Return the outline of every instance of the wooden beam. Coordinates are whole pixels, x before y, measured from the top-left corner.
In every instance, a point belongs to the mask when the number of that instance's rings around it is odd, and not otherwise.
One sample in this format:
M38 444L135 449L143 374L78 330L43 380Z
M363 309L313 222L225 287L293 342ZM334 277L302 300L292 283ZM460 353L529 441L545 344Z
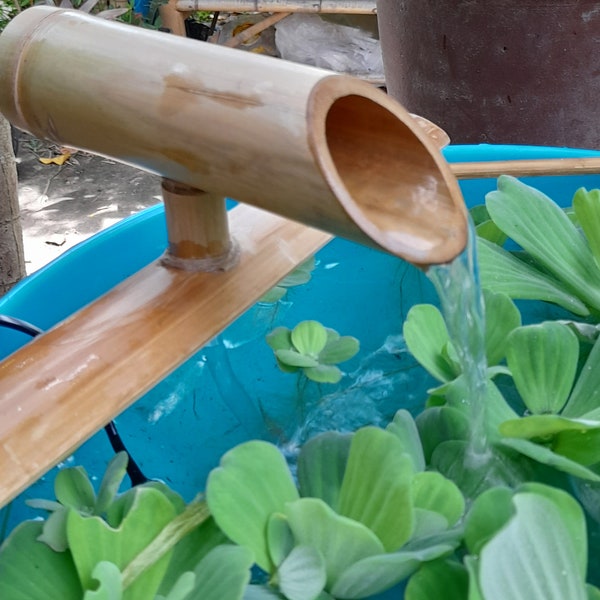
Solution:
M293 12L335 14L376 14L376 0L177 0L177 10L188 11L204 10L211 11L234 12Z
M240 206L230 211L230 228L239 248L239 264L231 270L217 273L191 272L167 267L160 261L153 263L62 323L25 346L0 363L0 488L0 506L5 504L36 480L208 342L287 274L331 239L329 235L248 206Z

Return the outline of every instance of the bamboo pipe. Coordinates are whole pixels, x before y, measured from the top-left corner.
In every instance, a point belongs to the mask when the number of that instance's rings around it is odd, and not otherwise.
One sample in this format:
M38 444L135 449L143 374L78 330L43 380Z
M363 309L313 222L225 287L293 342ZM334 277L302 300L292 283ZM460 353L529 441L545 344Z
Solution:
M230 211L230 228L240 247L239 264L235 269L218 272L192 272L166 267L159 259L65 321L15 352L0 364L0 507L34 482L51 467L70 454L83 442L208 342L299 263L313 254L331 239L329 235L242 204ZM242 425L251 427L252 407L242 407L249 415L237 415Z
M12 20L0 37L0 109L15 125L40 137L111 157L196 188L231 197L330 233L392 253L420 266L450 261L467 245L467 215L458 184L434 143L399 104L367 83L331 72L99 19L78 12L34 6Z
M291 12L341 14L376 14L376 0L211 0L178 0L177 9L183 11L195 11L200 10L230 12Z

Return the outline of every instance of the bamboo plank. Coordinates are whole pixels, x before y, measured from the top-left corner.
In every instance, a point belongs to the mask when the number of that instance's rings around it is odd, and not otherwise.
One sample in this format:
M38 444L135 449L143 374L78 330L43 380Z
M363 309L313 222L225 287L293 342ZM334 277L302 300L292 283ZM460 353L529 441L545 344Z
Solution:
M375 0L178 0L177 9L183 11L193 11L200 10L230 12L280 12L336 14L376 14L377 10Z
M269 16L236 35L228 40L222 45L226 47L234 48L240 45L261 33L265 30L282 20L291 14L290 12L279 12Z
M600 173L600 157L584 158L544 159L517 160L465 163L454 163L450 165L452 172L459 179L496 178L504 174L517 177L558 175L593 174Z
M66 456L209 341L296 266L329 241L329 235L248 206L238 206L230 212L231 231L240 248L239 266L221 273L192 272L167 268L159 261L153 263L59 325L22 348L0 363L0 416L0 506L8 502Z

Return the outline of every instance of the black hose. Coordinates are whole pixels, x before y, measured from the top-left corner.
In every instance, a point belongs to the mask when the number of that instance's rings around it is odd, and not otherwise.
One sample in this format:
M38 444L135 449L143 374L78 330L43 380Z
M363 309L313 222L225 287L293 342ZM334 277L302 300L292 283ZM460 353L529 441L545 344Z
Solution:
M104 428L109 441L115 453L123 451L127 454L128 458L127 473L133 486L145 483L150 480L143 474L140 468L127 449L117 430L115 423L111 420ZM0 315L0 326L18 331L32 337L35 337L44 332L41 329L23 320L4 315Z

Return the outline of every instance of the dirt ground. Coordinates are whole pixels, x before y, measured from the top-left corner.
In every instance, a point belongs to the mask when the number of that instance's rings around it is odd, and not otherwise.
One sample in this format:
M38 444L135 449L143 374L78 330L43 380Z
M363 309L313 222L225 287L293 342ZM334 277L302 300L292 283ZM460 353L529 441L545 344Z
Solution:
M161 201L160 190L160 177L98 156L83 152L76 152L62 165L41 163L40 159L61 157L61 148L21 133L17 152L19 185L19 195L27 272L30 274L86 238L130 215Z

